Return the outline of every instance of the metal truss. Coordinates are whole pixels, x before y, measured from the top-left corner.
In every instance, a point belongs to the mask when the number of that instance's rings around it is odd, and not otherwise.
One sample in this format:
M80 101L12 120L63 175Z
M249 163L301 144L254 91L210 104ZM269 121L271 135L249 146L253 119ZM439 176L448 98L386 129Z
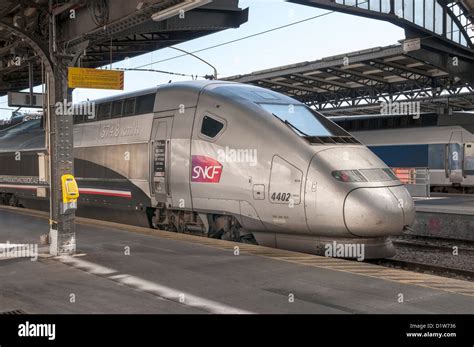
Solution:
M103 24L95 22L87 5L100 2L100 0L53 0L53 11L55 13L58 36L55 42L65 53L69 59L77 59L77 63L83 67L95 68L123 60L230 28L235 28L248 21L248 9L239 9L237 0L227 1L221 4L212 3L187 11L182 19L176 15L161 21L152 21L152 14L183 3L183 0L148 0L142 8L136 8L136 2L127 0L115 0L107 6L115 6ZM12 91L24 89L29 86L29 64L33 64L33 77L34 85L42 84L41 61L29 46L19 40L0 27L0 96ZM45 43L49 40L48 22L49 12L47 1L4 0L0 2L0 19L37 37ZM69 10L76 10L76 18L71 21ZM13 60L19 61L21 64L14 64Z
M417 59L404 52L402 46L383 47L331 57L316 61L285 66L267 71L255 72L249 75L228 77L226 80L253 84L277 91L295 98L323 112L328 116L374 114L380 112L381 102L419 101L423 112L435 112L441 108L449 107L455 111L474 110L474 85L428 63Z
M414 31L423 36L433 36L449 44L470 50L474 49L474 44L472 39L474 34L471 30L473 24L472 20L474 8L474 4L472 0L287 0L290 2L332 10L388 21L394 24L402 27L408 31Z

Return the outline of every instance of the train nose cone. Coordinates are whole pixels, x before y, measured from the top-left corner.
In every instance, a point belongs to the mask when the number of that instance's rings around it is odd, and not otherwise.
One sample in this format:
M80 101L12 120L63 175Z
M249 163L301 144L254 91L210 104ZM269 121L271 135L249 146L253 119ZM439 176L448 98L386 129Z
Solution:
M354 235L361 237L383 237L402 234L405 226L411 225L414 221L415 213L413 201L405 187L401 186L393 187L359 188L350 192L346 198L344 205L344 220L348 231Z

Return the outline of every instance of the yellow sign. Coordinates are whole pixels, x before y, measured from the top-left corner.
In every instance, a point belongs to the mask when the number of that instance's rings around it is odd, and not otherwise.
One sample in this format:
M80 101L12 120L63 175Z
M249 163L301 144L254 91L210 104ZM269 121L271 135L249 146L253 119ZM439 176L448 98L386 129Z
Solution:
M86 68L68 67L68 88L83 88L106 89L124 90L124 71L104 70Z

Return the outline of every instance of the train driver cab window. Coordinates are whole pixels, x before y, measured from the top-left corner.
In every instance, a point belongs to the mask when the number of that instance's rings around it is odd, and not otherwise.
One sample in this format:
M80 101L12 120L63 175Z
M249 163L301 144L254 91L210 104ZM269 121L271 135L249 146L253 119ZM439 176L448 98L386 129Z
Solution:
M201 129L201 134L209 138L214 138L221 132L224 127L224 122L216 119L215 118L208 115L205 115L202 120Z
M304 105L296 104L281 104L259 103L259 104L263 109L272 114L294 130L298 134L301 136L319 137L340 136L351 136L341 128L319 113Z

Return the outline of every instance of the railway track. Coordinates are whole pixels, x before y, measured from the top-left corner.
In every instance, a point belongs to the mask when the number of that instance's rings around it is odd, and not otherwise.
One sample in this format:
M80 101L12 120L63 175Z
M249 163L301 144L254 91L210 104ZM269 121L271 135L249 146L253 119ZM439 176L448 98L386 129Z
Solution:
M471 260L474 260L474 241L412 234L406 234L399 238L393 239L394 246L398 249L397 256L391 259L380 259L369 261L374 264L411 271L426 273L430 273L446 277L461 278L465 280L474 281L474 267ZM455 247L457 248L456 262L453 261ZM457 257L463 257L464 261Z
M378 265L412 271L425 273L427 272L438 275L448 277L457 278L461 278L465 280L474 281L474 271L449 267L435 265L397 259L380 259L368 261L371 263Z
M468 240L463 240L448 238L443 238L434 236L416 235L405 234L401 238L393 239L393 243L397 246L403 246L415 248L437 250L451 252L455 251L453 247L457 247L458 252L468 254L474 256L474 241Z

